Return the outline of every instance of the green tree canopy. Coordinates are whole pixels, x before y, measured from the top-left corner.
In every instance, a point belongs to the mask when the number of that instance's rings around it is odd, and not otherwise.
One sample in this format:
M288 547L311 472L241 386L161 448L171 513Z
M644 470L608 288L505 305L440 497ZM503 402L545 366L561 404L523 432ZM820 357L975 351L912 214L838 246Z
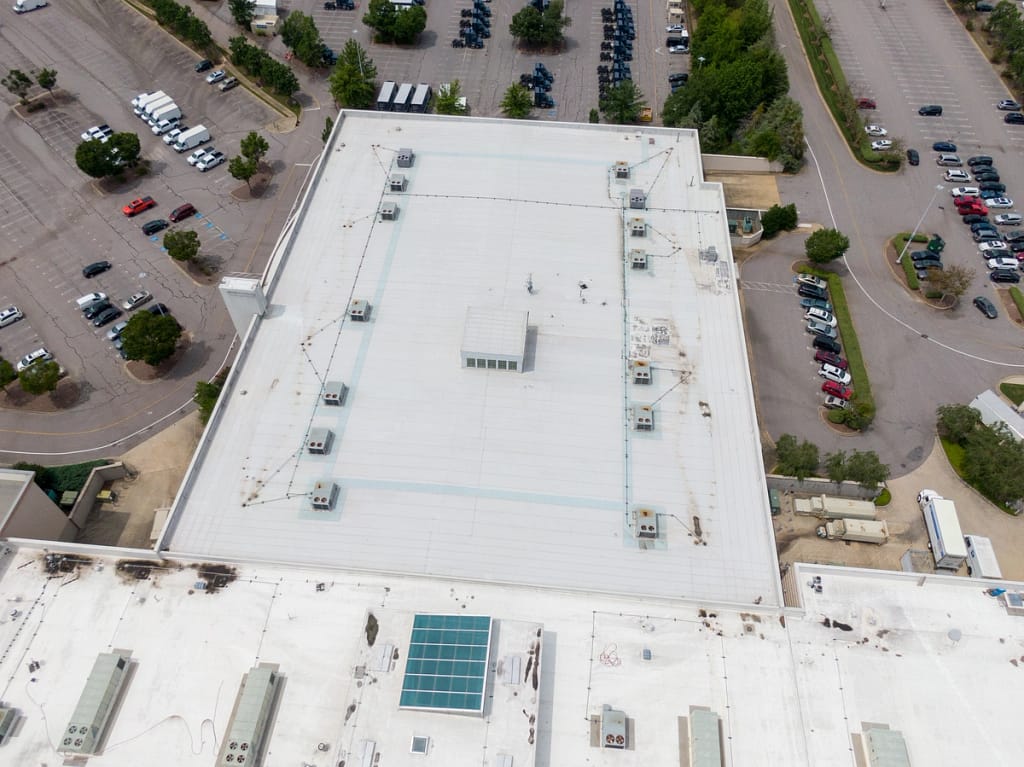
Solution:
M52 95L53 88L56 86L57 78L57 72L53 69L44 68L36 74L36 80L38 84Z
M254 0L229 0L228 4L232 17L237 25L247 29L249 28L254 18L255 6Z
M407 45L415 43L422 31L426 28L427 18L427 12L423 6L414 5L399 11L396 16L392 34L394 42Z
M847 459L847 474L849 479L856 482L861 486L868 489L875 489L890 476L889 467L881 462L875 451L860 451L854 450Z
M38 395L52 391L56 388L60 375L59 365L54 361L47 361L43 362L37 362L21 371L18 375L21 388L29 394Z
M197 381L195 388L194 399L198 407L201 422L205 425L208 421L221 392L223 387L226 376L226 372L217 375L211 382L201 381Z
M416 5L406 8L398 8L388 0L370 0L362 20L365 25L375 30L375 39L379 42L396 42L400 44L413 44L426 26L427 14L424 7Z
M32 85L32 81L25 73L18 69L11 69L8 74L0 81L10 92L18 97L21 103L25 103L27 94Z
M439 88L435 101L435 110L437 114L454 115L459 115L464 114L464 107L459 103L462 98L460 81L456 79L446 84L446 87Z
M814 232L809 236L805 244L805 251L808 259L815 263L827 263L842 257L850 246L849 239L836 229L822 229Z
M977 487L983 494L1000 503L1011 504L1024 497L1024 445L1015 438L1004 424L1000 423L994 428L984 426L976 429L967 437L962 467L966 479Z
M269 150L269 142L256 131L251 131L240 141L240 150L242 155L259 163Z
M776 470L782 474L795 477L800 480L813 475L817 471L819 464L819 450L817 446L806 440L798 442L796 436L789 434L782 434L776 444L777 465Z
M198 255L200 244L198 232L190 230L174 230L164 235L163 244L171 258L180 261L191 261Z
M138 164L141 153L141 143L137 134L128 132L118 132L111 136L106 145L110 154L113 164L118 167L122 166L133 167Z
M519 83L515 83L508 88L500 104L503 114L510 118L521 119L527 117L531 113L533 106L533 97L530 91Z
M510 34L519 41L528 46L560 46L564 41L564 29L571 24L571 19L564 15L564 0L552 0L547 8L542 11L529 4L513 16L509 28Z
M634 123L639 119L642 108L646 105L642 92L632 80L624 80L607 90L605 98L600 103L601 110L605 117L607 122L618 124L625 124Z
M929 268L927 281L931 289L941 293L946 297L951 297L956 303L970 287L976 275L976 269L958 264L951 264L943 270Z
M960 404L951 404L938 407L936 411L937 419L937 430L940 437L956 444L965 445L969 436L977 429L982 426L981 413L975 408Z
M19 377L13 365L7 360L0 356L0 387L5 386L17 378Z
M337 62L330 76L329 84L332 97L338 106L359 109L367 109L373 105L376 91L376 79L377 71L373 61L368 57L364 48L355 39L349 39L342 49Z
M118 168L114 163L107 145L98 140L91 140L80 143L76 150L75 159L77 167L87 175L93 178L103 178L117 172Z
M128 360L140 360L150 365L157 365L172 355L182 331L180 326L172 315L155 315L147 311L140 311L132 316L121 335L124 350Z
M308 66L315 67L322 65L324 53L324 46L318 29L312 17L300 11L294 10L289 12L280 29L281 40L288 47L292 49L296 57Z
M228 163L228 171L231 176L237 180L244 181L251 191L251 179L255 176L258 171L258 162L240 155L231 158Z
M839 485L848 478L847 459L845 451L840 450L826 455L825 462L826 475L829 479Z
M780 231L788 231L794 229L798 222L798 214L796 205L791 203L785 206L774 205L761 216L761 221L765 238L772 238Z

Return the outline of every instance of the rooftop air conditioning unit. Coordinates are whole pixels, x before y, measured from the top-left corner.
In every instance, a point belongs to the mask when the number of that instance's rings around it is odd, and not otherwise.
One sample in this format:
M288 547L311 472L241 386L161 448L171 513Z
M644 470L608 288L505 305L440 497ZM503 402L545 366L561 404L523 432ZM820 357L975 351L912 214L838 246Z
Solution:
M343 406L347 391L347 387L343 382L337 381L329 381L324 384L323 400L326 405L337 406Z
M628 163L625 161L617 161L614 166L615 179L628 179L630 176L630 169Z
M645 270L648 268L648 256L644 250L634 249L630 251L630 264L632 269Z
M396 203L392 202L385 202L381 204L380 213L382 221L393 221L397 219L398 208Z
M644 360L633 360L631 363L631 371L634 384L652 384L652 371L649 363Z
M711 245L704 249L699 249L699 256L702 261L713 263L717 262L719 257L715 246Z
M657 514L648 508L637 509L633 512L634 522L634 534L637 539L657 539L658 533Z
M334 436L332 431L326 428L313 428L310 431L307 441L307 448L310 454L326 455L330 452Z
M414 158L413 150L409 148L399 148L396 161L398 167L403 168L410 168L413 166Z
M330 480L322 480L317 482L314 486L312 494L312 505L314 510L321 511L328 511L333 510L336 502L339 490L337 484Z
M405 174L392 174L389 181L389 187L391 192L405 192L407 181Z
M635 217L630 220L630 234L634 237L644 237L646 234L646 224L644 219L640 217Z
M349 317L352 321L361 322L368 321L371 308L367 301L360 299L353 299L349 308Z
M627 718L624 712L617 710L606 704L602 706L600 726L601 734L601 747L620 750L626 749Z
M634 188L630 190L630 209L646 209L646 194L641 188Z
M633 409L633 426L636 431L653 431L654 427L653 406L641 406Z

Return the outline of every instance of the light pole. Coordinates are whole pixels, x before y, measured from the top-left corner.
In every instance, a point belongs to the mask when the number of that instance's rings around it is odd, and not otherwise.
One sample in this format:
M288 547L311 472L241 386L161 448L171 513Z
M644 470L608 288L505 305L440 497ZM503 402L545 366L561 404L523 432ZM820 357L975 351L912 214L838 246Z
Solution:
M698 68L700 69L705 61L705 57L701 56L698 56L697 61L698 59L699 66Z
M921 216L908 240L896 261L897 264L901 263L906 252L921 226L930 209L939 193L944 190L944 185L937 185L932 197Z

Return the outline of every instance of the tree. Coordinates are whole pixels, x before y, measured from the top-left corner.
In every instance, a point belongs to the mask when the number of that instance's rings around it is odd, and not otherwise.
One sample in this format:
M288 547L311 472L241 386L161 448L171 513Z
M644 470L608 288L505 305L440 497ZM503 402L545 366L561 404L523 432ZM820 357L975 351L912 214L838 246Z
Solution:
M255 8L254 0L229 0L228 4L232 17L236 24L244 28L249 29L254 18Z
M323 130L321 135L322 141L326 144L329 139L334 127L334 121L332 117L328 116L325 119L325 126Z
M588 119L589 123L596 124L600 122L600 117L598 109L591 108Z
M310 16L300 11L291 11L286 18L280 29L281 40L285 45L293 50L296 57L308 66L313 67L319 66L323 63L324 51L324 45L314 19Z
M399 44L412 44L417 40L421 32L425 29L427 21L427 14L424 6L414 5L401 10L397 13L392 31L392 39Z
M93 178L103 178L117 172L117 168L114 164L108 146L97 139L83 142L77 147L75 157L77 167L87 175Z
M199 235L193 230L178 230L169 232L164 237L163 244L169 256L178 261L192 261L198 254L200 246Z
M154 315L147 311L142 311L135 314L128 322L121 336L125 353L129 360L141 360L150 365L157 365L172 355L182 331L177 321L170 314Z
M258 164L269 150L269 144L265 138L255 131L251 131L240 141L240 149L242 154L246 157L254 161Z
M832 481L839 485L848 478L847 461L846 453L842 450L826 454L825 463L826 475Z
M875 451L860 451L854 450L846 460L846 467L848 478L866 489L875 489L890 476L889 467L881 462Z
M770 239L780 231L794 229L798 221L798 215L795 203L784 206L775 204L760 217L763 230L763 236Z
M855 392L847 407L841 411L842 415L842 422L848 427L855 430L863 430L869 426L875 417L876 409L872 400L860 396L860 393Z
M806 254L809 260L815 263L828 263L843 256L850 245L848 238L836 229L822 229L814 232L808 237L805 246Z
M977 409L966 405L954 404L939 406L936 411L937 419L937 430L940 437L956 444L965 445L969 436L982 425L981 414Z
M112 135L105 146L110 154L111 160L115 167L133 167L138 164L141 152L141 144L137 133L120 132Z
M56 70L45 68L36 73L36 80L39 86L47 90L52 98L53 93L53 89L56 85L57 79L57 74Z
M13 365L7 360L1 357L0 358L0 387L3 387L19 377Z
M976 275L976 269L955 264L943 270L929 268L927 281L931 289L953 298L955 304L970 287Z
M805 440L799 444L795 435L787 434L782 434L776 443L777 471L782 474L794 476L800 480L815 473L819 465L819 450L817 446Z
M25 73L18 69L11 69L8 74L0 82L13 94L17 96L22 104L28 103L26 97L28 92L32 85L32 81Z
M551 0L547 8L542 11L532 4L525 7L512 17L509 29L512 36L528 46L560 46L564 41L564 28L571 25L571 19L563 15L564 7L564 0Z
M394 38L394 32L397 16L399 12L395 5L388 0L370 0L367 10L362 19L362 23L376 31L375 39L380 42L391 42Z
M456 79L439 88L435 104L435 110L437 114L452 115L459 115L463 114L465 110L464 106L460 103L462 98L460 81Z
M528 117L533 107L533 98L531 92L521 84L515 83L508 88L500 104L503 114L511 118L520 119Z
M258 162L240 155L230 158L228 165L228 172L235 179L244 181L251 192L251 179L255 176L258 171Z
M201 422L205 425L208 421L221 392L225 381L227 371L222 371L211 382L197 381L195 388L194 399L197 404Z
M1013 436L1005 424L999 423L994 427L982 427L976 429L967 437L962 465L965 478L991 499L1004 504L1012 503L1024 497L1024 445Z
M634 123L639 119L642 107L646 105L642 92L632 80L624 80L607 90L605 98L601 100L600 107L605 117L607 122L622 124Z
M373 105L375 96L377 71L373 61L369 59L364 48L351 38L342 49L335 67L330 76L329 84L332 97L338 106L360 109L366 109Z
M33 364L21 371L18 375L21 388L29 394L38 395L52 391L56 388L60 375L59 365L54 361L46 361Z

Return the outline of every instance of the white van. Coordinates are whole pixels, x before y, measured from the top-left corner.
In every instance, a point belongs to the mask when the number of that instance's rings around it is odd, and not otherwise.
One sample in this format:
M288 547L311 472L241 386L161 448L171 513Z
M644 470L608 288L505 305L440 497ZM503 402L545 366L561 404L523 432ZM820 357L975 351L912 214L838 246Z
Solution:
M935 163L940 166L959 167L963 164L958 155L954 154L940 154Z
M83 311L87 309L94 304L107 299L107 294L100 292L94 292L76 299L76 303L79 309Z
M17 365L17 371L21 372L33 364L40 361L49 361L53 359L52 355L46 349L41 347L22 358Z

